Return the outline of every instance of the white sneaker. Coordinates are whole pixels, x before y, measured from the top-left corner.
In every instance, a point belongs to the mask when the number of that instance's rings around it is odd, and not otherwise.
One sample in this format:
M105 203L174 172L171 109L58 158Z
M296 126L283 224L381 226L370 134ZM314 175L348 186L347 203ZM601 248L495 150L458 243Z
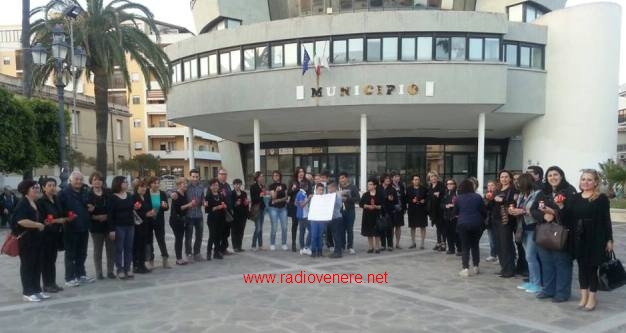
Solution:
M287 251L288 249L287 245L285 244L282 245L282 250L283 250Z
M89 284L95 282L96 280L95 278L87 276L81 276L79 280L80 283L83 284Z
M78 287L80 286L80 282L76 279L72 279L74 280L66 281L65 283L65 287L70 287L70 288L74 287Z
M275 251L276 249L275 245L271 245L270 248L271 251Z
M312 255L312 252L310 248L305 248L305 255L310 255L308 256Z
M493 262L497 259L495 257L491 256L488 257L484 260L487 262Z
M480 272L479 267L472 267L471 271L473 275L478 275Z
M300 249L299 252L300 255L302 256L304 253L304 249Z
M356 255L356 251L352 248L350 248L349 251L349 253L354 255L355 253Z
M38 296L34 295L26 296L28 295L23 295L23 300L27 302L40 302L41 300Z
M51 296L43 292L41 292L34 295L43 300L45 299L49 299L50 297Z
M251 247L250 250L254 252L258 251L257 250L257 247Z
M231 254L235 253L232 249L228 248L226 250L227 253L231 253Z
M462 277L469 277L470 273L469 275L469 269L464 269L460 271L459 274Z

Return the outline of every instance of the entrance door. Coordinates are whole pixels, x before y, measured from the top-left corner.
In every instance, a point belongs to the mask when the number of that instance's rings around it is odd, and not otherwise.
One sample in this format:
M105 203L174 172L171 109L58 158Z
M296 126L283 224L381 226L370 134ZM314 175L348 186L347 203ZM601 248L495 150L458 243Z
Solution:
M349 178L351 183L359 187L359 155L355 154L330 154L329 157L329 168L333 178L338 182L339 173L344 172L348 173Z
M296 167L300 166L300 167L304 168L305 172L313 175L321 173L323 171L328 169L327 155L294 155L294 166Z
M458 183L464 179L468 177L476 175L476 155L472 153L446 153L445 170L445 178L454 178Z

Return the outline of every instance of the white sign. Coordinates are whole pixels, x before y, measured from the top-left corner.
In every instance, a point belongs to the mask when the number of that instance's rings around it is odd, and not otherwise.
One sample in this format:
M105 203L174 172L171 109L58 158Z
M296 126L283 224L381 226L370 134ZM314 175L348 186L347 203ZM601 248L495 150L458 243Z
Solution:
M308 221L331 221L332 219L333 212L336 199L336 193L329 193L331 194L317 195L313 195L310 205L308 215Z

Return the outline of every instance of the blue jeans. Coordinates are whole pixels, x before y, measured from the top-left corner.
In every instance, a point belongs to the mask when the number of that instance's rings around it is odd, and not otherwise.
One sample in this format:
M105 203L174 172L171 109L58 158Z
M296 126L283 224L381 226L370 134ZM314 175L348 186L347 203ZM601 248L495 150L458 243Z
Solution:
M325 228L327 223L325 223L317 221L311 221L311 250L313 254L322 252L322 234Z
M258 218L255 222L255 229L253 235L252 242L252 246L253 248L257 246L257 241L259 248L263 246L262 236L263 232L263 224L265 216L265 209L263 208L264 209L260 209Z
M277 229L277 225L280 220L281 227L281 237L282 245L287 245L287 209L283 208L269 207L269 212L271 221L271 225L270 244L275 245Z
M530 283L536 286L541 286L541 268L538 257L537 246L534 239L535 230L524 230L524 233L522 241L526 256L526 261L528 262L529 282Z
M331 232L333 236L334 246L334 253L340 256L345 245L344 243L345 239L344 234L345 236L345 228L343 218L339 218L337 219L333 219L330 224L331 224Z
M537 247L539 257L541 261L543 272L543 287L542 292L550 296L562 299L567 300L571 297L572 274L572 267L573 269L572 259L569 253L565 251L552 251Z
M353 230L355 219L355 210L342 210L342 216L345 229L345 235L344 244L346 249L352 249L353 247L354 235Z
M300 249L306 248L310 247L311 241L311 226L310 222L306 219L300 219L298 220L299 226L299 241ZM305 238L305 230L306 232L306 241Z
M116 253L115 261L116 261L117 270L118 274L122 272L128 273L130 271L130 267L133 260L133 250L134 232L135 226L117 226L115 231Z
M488 235L490 250L490 256L492 257L496 257L497 255L496 239L496 235L494 235L494 232L491 227L489 228L488 229Z

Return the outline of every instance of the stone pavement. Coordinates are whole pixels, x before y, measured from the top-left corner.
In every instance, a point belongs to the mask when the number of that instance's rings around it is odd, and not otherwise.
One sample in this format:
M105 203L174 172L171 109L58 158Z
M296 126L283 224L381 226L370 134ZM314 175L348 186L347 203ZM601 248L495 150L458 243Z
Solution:
M481 274L468 278L459 278L460 258L428 249L422 251L408 250L409 232L405 227L401 244L405 249L376 255L365 253L367 240L359 235L360 221L355 227L357 255L345 255L342 259L312 258L285 251L246 252L230 256L221 261L202 262L169 270L157 269L151 274L136 276L134 281L106 280L64 291L37 305L21 302L18 259L1 256L0 264L0 332L195 332L505 332L626 332L626 286L610 293L600 292L597 311L587 313L576 310L578 295L564 305L536 300L533 296L516 289L521 279L500 279L495 274L498 265L481 262ZM245 284L243 274L249 273L298 274L301 270L307 273L387 274L387 283L339 284ZM626 224L615 224L614 229L618 258L626 259ZM247 226L244 244L249 245L254 225L250 222ZM62 252L57 264L59 285L63 278ZM264 242L269 247L269 219L265 224ZM481 252L484 257L487 253L487 236L483 235ZM428 228L428 245L433 246L434 229ZM90 249L87 265L88 273L93 274ZM173 238L168 234L168 248L173 254Z

